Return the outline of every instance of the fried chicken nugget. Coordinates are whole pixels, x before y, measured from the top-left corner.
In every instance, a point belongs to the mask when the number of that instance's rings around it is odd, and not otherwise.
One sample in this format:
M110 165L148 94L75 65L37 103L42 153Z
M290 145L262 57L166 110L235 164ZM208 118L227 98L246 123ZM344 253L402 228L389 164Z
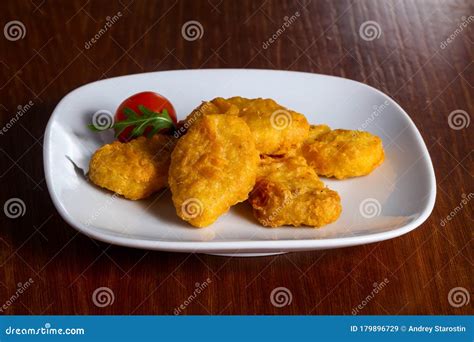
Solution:
M158 190L167 186L167 182L171 153L174 147L176 138L164 135L155 135L151 138L140 137L129 142L123 143L116 141L110 144L107 144L98 149L91 158L89 169L89 178L94 184L115 192L123 196L128 199L135 200L146 198Z
M249 193L255 184L259 158L250 130L243 120L236 116L228 115L205 115L190 127L189 131L178 142L172 154L169 177L169 182L172 194L172 199L179 217L196 227L205 227L216 221L219 216L228 211L231 206L247 199Z
M177 128L178 135L182 135L186 133L189 128L200 119L204 116L207 115L221 114L232 115L238 116L239 112L239 108L237 106L233 105L222 98L216 98L211 101L204 101L197 107L183 120L178 123L178 130Z
M227 100L230 104L236 105L239 109L239 116L244 119L252 132L253 133L257 148L261 154L272 155L281 155L301 146L308 134L309 130L309 125L304 115L288 109L280 105L272 99L264 99L260 98L254 99L247 99L240 97L234 97Z
M184 121L184 125L188 126L202 116L210 114L221 114L236 115L242 118L248 125L253 135L257 149L260 154L271 155L281 155L286 153L293 149L300 147L308 135L309 125L304 115L288 109L280 105L272 99L265 99L259 98L253 99L249 99L241 97L234 97L226 99L218 97L209 102L205 102L191 113Z
M340 215L342 209L338 193L325 187L312 168L308 166L304 158L300 156L292 156L279 158L264 157L261 162L256 185L249 197L249 201L253 208L254 215L262 225L269 227L277 227L285 225L321 227L335 221Z
M301 152L306 159L308 163L316 172L319 176L333 177L341 179L366 175L370 173L384 161L384 152L382 142L380 138L367 132L362 131L338 129L332 130L326 125L310 126L309 137L302 147Z

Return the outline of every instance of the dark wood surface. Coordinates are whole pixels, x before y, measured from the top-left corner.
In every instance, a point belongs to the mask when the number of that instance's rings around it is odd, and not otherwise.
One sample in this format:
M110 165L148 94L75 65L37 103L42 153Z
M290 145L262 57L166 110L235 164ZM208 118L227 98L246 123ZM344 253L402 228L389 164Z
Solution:
M474 314L472 300L459 308L451 305L447 297L451 290L459 287L473 295L473 201L457 210L463 198L473 192L473 123L460 130L451 129L447 117L455 110L464 110L469 121L474 113L473 20L473 2L468 0L410 1L220 1L83 1L6 0L0 2L1 26L18 19L25 25L26 35L13 42L0 35L0 110L2 128L14 117L18 107L33 101L33 106L0 137L0 206L11 198L20 198L26 205L25 215L15 219L1 215L0 250L0 304L6 303L2 314L172 314L193 292L196 284L211 279L209 286L183 310L182 314L349 314L372 293L373 284L388 280L387 285L367 302L358 314ZM420 130L429 149L437 177L437 202L431 217L420 227L407 235L384 242L344 249L287 254L260 258L228 258L205 255L156 252L107 245L80 234L61 219L50 199L44 179L42 138L47 121L55 106L63 96L76 87L103 78L151 71L192 68L226 68L230 67L296 70L341 76L369 84L392 96L410 115ZM181 35L181 25L190 20L198 20L204 28L203 38L188 42ZM280 309L271 304L270 294L277 287L286 287L292 294L292 303ZM93 291L101 287L111 288L115 299L112 305L97 307L92 300ZM377 22L381 30L380 38L370 41L363 40L359 32L360 25L369 20ZM124 15L88 50L85 45L104 25L107 17L119 11ZM261 45L297 10L301 16L266 50ZM30 278L34 281L18 298L11 300L20 282L23 286ZM457 214L443 227L440 221L453 211ZM440 45L453 33L454 37L444 49ZM463 21L468 23L460 33L455 31Z

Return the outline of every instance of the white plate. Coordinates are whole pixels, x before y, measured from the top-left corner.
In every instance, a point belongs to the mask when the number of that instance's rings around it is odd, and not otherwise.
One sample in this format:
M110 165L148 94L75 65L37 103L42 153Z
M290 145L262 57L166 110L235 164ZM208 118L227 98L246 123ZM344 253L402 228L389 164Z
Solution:
M55 206L66 221L80 231L94 238L114 244L150 249L185 252L255 255L292 251L324 249L357 245L390 239L409 232L424 222L430 214L434 205L436 192L434 172L428 151L417 128L401 107L380 91L358 82L341 78L307 73L268 70L214 69L170 71L133 75L98 81L81 87L71 92L58 104L49 121L44 138L44 163L47 185ZM193 228L178 218L171 202L169 189L149 200L135 202L115 197L87 182L80 169L87 172L91 154L100 146L112 140L112 132L96 133L89 131L86 125L91 122L91 115L99 110L114 111L121 101L134 93L146 90L158 91L172 101L180 120L202 101L219 96L269 97L286 106L306 115L310 123L325 123L334 128L363 129L382 137L386 153L386 161L369 176L340 181L324 180L329 187L338 191L342 199L343 213L336 222L321 229L288 227L272 229L262 227L255 220L247 203L237 205L210 227L202 229Z

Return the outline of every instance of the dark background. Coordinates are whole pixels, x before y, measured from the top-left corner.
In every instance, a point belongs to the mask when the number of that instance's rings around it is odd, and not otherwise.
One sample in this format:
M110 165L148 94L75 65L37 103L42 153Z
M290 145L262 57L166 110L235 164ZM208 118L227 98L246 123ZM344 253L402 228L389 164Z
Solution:
M458 308L449 304L448 294L453 288L462 287L467 294L473 291L473 223L471 202L443 227L440 223L473 189L473 124L458 130L450 128L447 117L455 110L464 110L469 121L474 111L473 21L444 48L439 47L474 11L473 1L250 1L104 1L62 1L19 0L0 2L1 27L13 20L22 21L27 33L22 39L10 41L0 34L0 111L2 128L15 114L18 106L33 101L34 105L0 138L0 206L11 198L20 198L26 205L25 215L13 220L0 213L0 305L4 303L31 277L34 282L3 314L170 314L193 293L196 284L211 278L211 284L184 310L182 314L348 314L371 293L374 283L388 279L388 285L361 309L359 314L474 314L471 301ZM91 240L66 224L53 207L44 182L42 138L48 119L58 101L75 87L100 79L129 74L172 69L233 67L295 70L341 76L369 84L390 95L407 111L420 130L429 149L437 177L437 202L431 217L420 227L407 235L388 241L345 249L286 254L278 256L242 259L193 254L166 253L117 247ZM198 20L204 28L203 38L187 42L181 35L181 25L190 20ZM291 291L293 299L290 305L278 309L270 303L270 292L281 285ZM113 304L103 308L93 305L92 293L99 287L110 287L115 297ZM297 10L301 16L267 50L261 45ZM358 28L368 20L376 21L381 29L381 37L371 41L362 40ZM119 11L124 15L88 50L84 46L105 24L107 16L112 16Z

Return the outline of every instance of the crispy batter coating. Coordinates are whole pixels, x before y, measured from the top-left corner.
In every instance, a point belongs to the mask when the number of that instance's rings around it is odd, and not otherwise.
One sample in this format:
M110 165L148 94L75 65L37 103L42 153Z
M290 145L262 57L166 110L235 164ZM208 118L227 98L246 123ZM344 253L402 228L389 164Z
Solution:
M133 200L143 199L162 188L167 186L168 171L170 162L170 157L176 140L172 137L164 135L155 135L149 139L144 137L140 137L129 142L123 143L116 141L110 144L107 144L98 149L91 158L89 169L89 179L98 186L108 189L122 195L126 198Z
M366 175L370 173L384 161L384 152L382 144L382 140L378 137L367 132L341 129L332 130L327 126L322 125L318 126L311 126L308 140L303 145L301 151L308 163L316 172L319 176L333 177L341 179Z
M304 115L288 109L280 105L272 99L265 99L259 98L253 99L249 99L241 97L234 97L226 99L218 97L209 102L205 102L191 113L184 121L182 125L189 126L199 118L205 115L214 114L220 114L237 115L243 119L249 127L254 137L257 149L260 154L271 155L281 155L286 153L293 149L300 147L308 135L309 125Z
M243 120L236 116L230 115L206 115L191 126L188 132L178 142L172 154L169 177L169 182L172 193L172 197L178 216L196 227L203 227L212 224L219 216L228 211L231 206L247 199L250 192L255 184L259 158L250 130Z
M324 124L320 125L310 125L310 127L308 137L305 143L311 142L317 139L318 135L319 137L320 135L331 131L331 128L328 126Z
M338 193L325 187L312 168L308 166L304 158L299 156L276 158L266 157L262 159L258 174L257 182L249 197L249 201L253 208L254 215L262 225L269 227L278 227L283 225L320 227L333 222L339 217L342 210Z

